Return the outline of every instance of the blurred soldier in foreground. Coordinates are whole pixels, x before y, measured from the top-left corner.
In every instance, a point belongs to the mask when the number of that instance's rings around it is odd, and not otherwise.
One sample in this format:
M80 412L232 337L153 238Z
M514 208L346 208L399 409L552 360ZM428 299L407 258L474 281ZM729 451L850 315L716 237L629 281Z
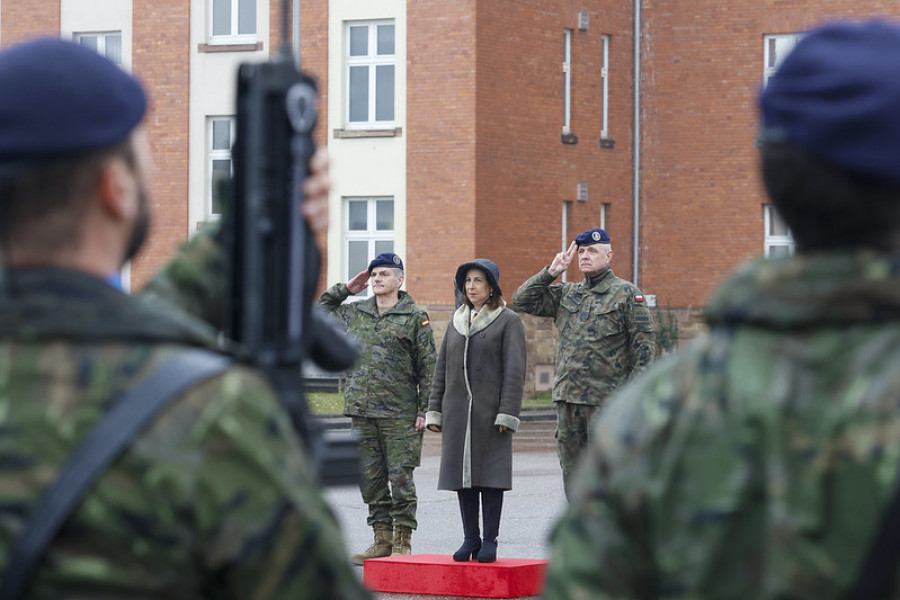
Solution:
M762 94L762 172L768 194L792 231L799 253L793 259L752 261L720 288L707 310L711 334L657 365L614 397L595 427L591 443L578 470L570 508L552 534L552 552L546 598L839 598L857 581L875 587L855 597L896 598L869 570L871 556L884 559L888 587L894 583L898 559L878 549L883 519L900 481L900 118L900 27L882 22L830 24L809 33L786 58ZM900 531L886 528L886 538L897 541Z
M557 447L567 499L570 492L575 464L588 442L589 425L610 394L651 363L657 353L652 318L641 291L633 284L616 276L610 267L613 254L610 237L604 229L591 229L577 236L566 251L558 253L550 264L520 286L512 296L513 304L528 314L554 318L559 333L553 396L557 409ZM577 253L579 268L586 277L582 282L550 284L569 267Z
M366 521L374 529L374 542L368 549L351 557L354 563L361 566L366 559L411 553L411 531L417 528L416 512L417 500L413 471L420 463L426 409L436 360L434 338L427 313L417 307L410 295L400 289L404 278L403 262L395 253L382 253L371 261L366 271L362 271L345 284L339 282L324 293L318 302L336 316L358 340L360 352L357 364L349 371L346 384L344 414L351 416L351 428L360 434L361 494L370 511ZM342 304L350 295L361 292L371 280L373 296L367 300Z
M0 51L0 255L4 269L0 277L0 556L4 568L11 562L10 548L27 521L39 496L56 481L61 467L98 421L114 407L112 399L139 386L169 359L191 348L216 348L215 340L196 322L128 296L118 289L118 271L140 248L148 227L149 147L140 125L148 103L139 82L91 50L60 40L41 40ZM31 579L25 597L254 598L364 598L368 596L352 572L335 519L325 503L303 446L268 383L250 369L237 366L201 381L178 398L144 429L91 488L46 550Z

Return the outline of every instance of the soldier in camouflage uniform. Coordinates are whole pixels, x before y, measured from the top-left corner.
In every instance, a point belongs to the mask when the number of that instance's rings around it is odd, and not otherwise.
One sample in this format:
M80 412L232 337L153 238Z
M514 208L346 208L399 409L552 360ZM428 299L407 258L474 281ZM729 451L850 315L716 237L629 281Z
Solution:
M558 331L558 345L553 395L557 408L557 447L567 498L574 466L587 443L589 422L611 393L652 362L657 350L651 314L639 289L631 283L615 276L609 265L613 255L609 235L602 229L591 229L577 236L566 251L557 254L551 264L522 284L512 297L514 305L523 312L544 317L553 317ZM577 252L579 259L579 267L586 277L582 282L550 285L568 267Z
M361 565L368 558L411 553L411 533L417 526L416 516L417 500L413 472L420 463L425 414L436 359L433 333L427 313L417 307L409 293L400 290L404 277L402 261L395 253L382 253L346 284L338 283L320 297L320 304L332 311L359 343L359 359L347 375L344 413L351 417L351 428L360 434L361 476L360 491L369 509L367 523L373 527L375 539L368 549L352 557L353 563ZM362 292L371 279L374 297L361 301L342 304L351 294Z
M4 269L0 280L0 569L9 563L9 550L35 503L91 428L104 416L111 398L138 385L170 358L190 348L214 348L216 341L200 323L129 297L118 288L118 271L139 248L148 224L148 145L139 125L147 106L144 92L136 80L92 50L60 40L41 40L0 51L0 247ZM131 444L89 490L48 549L29 582L26 598L368 598L345 557L336 520L324 501L302 443L266 381L248 368L235 367L200 383L173 402Z
M862 565L877 565L884 554L872 545L900 479L900 111L900 27L878 21L827 25L805 35L762 91L762 170L767 192L792 232L799 254L793 258L752 260L720 288L707 309L711 333L648 371L614 398L596 425L567 514L554 530L545 598L843 598L850 587L873 585L873 591L855 594L855 598L898 598L896 557L886 557L880 576L860 576Z

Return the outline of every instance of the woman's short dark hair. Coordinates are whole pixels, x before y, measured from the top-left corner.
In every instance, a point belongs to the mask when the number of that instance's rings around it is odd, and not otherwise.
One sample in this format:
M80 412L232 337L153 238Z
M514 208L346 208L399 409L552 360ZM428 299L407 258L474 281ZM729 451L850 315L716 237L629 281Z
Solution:
M896 250L896 237L900 230L900 185L857 175L823 163L804 149L790 143L764 144L762 152L762 173L767 192L781 216L789 227L800 251L866 247L885 250Z
M470 268L480 271L485 276L485 280L491 288L491 294L488 300L485 304L487 306L491 309L495 309L501 305L501 293L491 283L483 269L475 267ZM462 289L462 294L464 303L471 308L475 307Z

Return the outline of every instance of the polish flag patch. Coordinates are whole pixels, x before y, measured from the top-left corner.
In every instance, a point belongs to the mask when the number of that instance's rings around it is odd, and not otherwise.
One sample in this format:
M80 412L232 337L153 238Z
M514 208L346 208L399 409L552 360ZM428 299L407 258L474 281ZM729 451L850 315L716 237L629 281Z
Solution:
M639 294L637 295L635 295L635 302L639 303L643 303L644 301L644 296Z

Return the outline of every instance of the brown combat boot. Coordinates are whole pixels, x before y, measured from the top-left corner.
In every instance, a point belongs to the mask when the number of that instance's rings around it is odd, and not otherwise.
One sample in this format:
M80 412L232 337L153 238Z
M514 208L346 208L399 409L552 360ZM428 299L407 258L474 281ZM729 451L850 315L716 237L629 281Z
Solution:
M355 554L351 557L352 563L356 565L363 565L365 560L375 558L386 557L391 555L393 543L392 536L392 525L387 523L376 523L373 525L374 535L374 542L368 549L361 553Z
M411 539L412 529L408 526L397 525L394 532L392 552L391 553L392 556L403 555L407 555L411 554Z

